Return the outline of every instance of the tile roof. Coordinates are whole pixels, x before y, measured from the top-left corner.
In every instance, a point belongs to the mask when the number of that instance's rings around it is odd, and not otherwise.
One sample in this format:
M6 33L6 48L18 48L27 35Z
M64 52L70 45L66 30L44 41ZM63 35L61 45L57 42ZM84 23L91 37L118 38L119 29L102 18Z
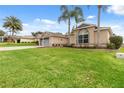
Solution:
M54 37L66 37L66 35L61 34L63 33L58 33L48 32L44 32L41 34L39 34L35 37L39 38L43 38Z

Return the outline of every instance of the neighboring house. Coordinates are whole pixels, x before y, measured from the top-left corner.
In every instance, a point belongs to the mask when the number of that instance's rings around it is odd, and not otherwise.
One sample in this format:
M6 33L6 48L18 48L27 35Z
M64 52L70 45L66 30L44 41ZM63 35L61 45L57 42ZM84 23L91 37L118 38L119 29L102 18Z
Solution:
M8 36L0 36L0 42L12 42L10 41L11 39L11 37L15 43L30 43L38 41L38 39L36 37L32 36L12 36L14 37ZM10 39L9 39L9 38L10 38Z
M14 39L15 39L15 43L29 43L36 42L37 41L36 37L32 36L15 36Z
M38 38L39 44L40 46L47 47L53 47L51 46L55 47L58 46L63 46L68 44L68 40L67 36L64 35L60 33L44 32L42 34L38 34L36 37Z
M76 47L95 47L97 43L97 26L93 24L88 24L84 23L80 25L76 28L78 29L73 29L70 37L70 44L72 44ZM102 27L100 28L99 39L99 43L100 47L107 47L108 42L109 44L109 39L111 35L112 37L112 32L110 27Z
M0 36L0 42L3 42L4 40L4 36Z

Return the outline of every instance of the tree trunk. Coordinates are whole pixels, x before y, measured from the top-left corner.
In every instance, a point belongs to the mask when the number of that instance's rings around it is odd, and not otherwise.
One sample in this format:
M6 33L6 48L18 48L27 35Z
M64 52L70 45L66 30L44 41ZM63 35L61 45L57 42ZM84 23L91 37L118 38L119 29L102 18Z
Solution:
M99 4L98 9L98 17L97 21L98 21L97 23L98 27L97 32L97 47L99 47L100 42L99 41L99 37L100 33L99 35L100 31L100 22L101 10L101 6Z
M10 30L10 35L11 37L12 33Z
M68 35L70 35L70 17L68 20Z
M15 42L14 37L14 30L12 30L12 38L11 36L12 42Z
M12 38L14 36L14 32L12 30Z
M76 24L76 44L79 45L78 42L78 37L79 31L77 29L77 22Z
M68 20L68 32L69 42L69 46L70 44L70 17Z

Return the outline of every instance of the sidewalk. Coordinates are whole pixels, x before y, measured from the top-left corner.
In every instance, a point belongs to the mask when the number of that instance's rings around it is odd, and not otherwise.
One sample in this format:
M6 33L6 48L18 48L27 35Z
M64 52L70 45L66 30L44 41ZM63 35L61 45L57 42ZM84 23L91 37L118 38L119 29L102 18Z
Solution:
M38 48L38 46L14 46L12 47L0 47L0 51L4 51L15 50L27 49L32 48Z

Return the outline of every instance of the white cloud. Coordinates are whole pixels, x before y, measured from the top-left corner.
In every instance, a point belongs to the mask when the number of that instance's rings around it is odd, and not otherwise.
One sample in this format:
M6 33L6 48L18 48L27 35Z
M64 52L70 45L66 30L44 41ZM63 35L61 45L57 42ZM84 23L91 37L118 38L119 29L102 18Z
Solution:
M30 32L44 31L59 32L63 33L67 32L67 25L66 24L62 22L61 24L58 24L57 21L46 19L41 19L37 18L33 20L31 21L33 22L27 23L23 23L23 31L19 33L21 34L17 34L19 35L29 35L32 33Z
M40 18L36 18L35 20L34 18L34 22L40 22L42 20Z
M41 19L41 23L47 24L48 26L48 24L51 25L56 25L56 21L54 21L46 19Z
M29 26L29 24L25 23L21 24L24 26Z
M119 15L123 15L124 17L124 6L113 5L109 7L108 6L107 12L112 13Z
M87 18L88 19L94 19L96 16L89 15Z
M123 32L124 27L123 24L114 24L110 23L112 24L108 24L106 23L105 25L105 23L100 26L105 27L111 27L113 33L115 33L117 35L124 36L124 30Z
M124 36L123 27L120 25L111 25L112 30L115 34Z
M119 25L112 25L111 27L112 29L116 29L120 30L122 27Z
M50 25L55 25L56 23L56 21L45 19L36 18L35 20L34 18L34 22L37 23Z

